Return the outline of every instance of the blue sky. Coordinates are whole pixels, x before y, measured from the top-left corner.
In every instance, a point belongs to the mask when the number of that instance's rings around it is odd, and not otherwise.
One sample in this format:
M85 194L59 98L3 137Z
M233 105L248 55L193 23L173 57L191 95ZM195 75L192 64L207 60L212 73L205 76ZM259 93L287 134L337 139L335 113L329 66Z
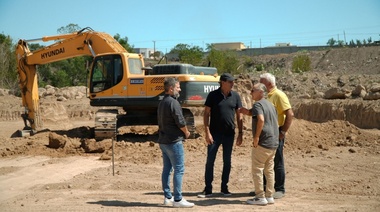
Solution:
M155 43L155 49L165 53L179 43L206 48L207 43L242 42L247 46L256 47L262 47L273 46L277 43L291 43L298 46L317 45L325 45L330 38L349 41L358 39L362 40L370 37L374 40L380 40L380 0L237 0L232 1L212 0L154 0L137 0L133 1L123 0L111 0L107 1L87 0L0 0L0 33L11 36L14 42L20 39L34 39L57 34L57 29L66 26L71 23L84 27L90 27L96 31L106 32L112 36L118 33L123 37L128 37L130 44L137 48L153 48Z

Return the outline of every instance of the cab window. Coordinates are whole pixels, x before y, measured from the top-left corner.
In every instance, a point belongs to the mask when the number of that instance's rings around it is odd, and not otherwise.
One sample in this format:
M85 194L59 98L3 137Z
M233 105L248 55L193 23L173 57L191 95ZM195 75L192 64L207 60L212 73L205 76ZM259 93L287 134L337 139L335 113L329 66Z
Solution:
M140 59L136 58L129 58L128 60L129 72L132 74L143 74L142 65L142 61L141 63Z
M95 58L95 59L92 71L91 80L91 85L90 92L99 92L108 89L121 82L121 81L123 77L123 69L121 57L118 55L111 55L107 56L104 56Z

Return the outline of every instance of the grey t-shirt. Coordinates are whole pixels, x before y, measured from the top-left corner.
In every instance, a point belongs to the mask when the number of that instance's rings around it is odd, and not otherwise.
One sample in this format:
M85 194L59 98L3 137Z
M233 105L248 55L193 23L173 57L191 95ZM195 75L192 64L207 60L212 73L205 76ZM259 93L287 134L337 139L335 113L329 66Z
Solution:
M261 113L264 117L264 124L262 132L260 134L259 141L259 145L265 148L271 149L275 149L278 147L279 143L279 134L278 123L277 112L275 108L272 103L265 99L261 99L263 100L258 101L253 104L252 113L252 131L254 136L256 132L257 120L257 116Z

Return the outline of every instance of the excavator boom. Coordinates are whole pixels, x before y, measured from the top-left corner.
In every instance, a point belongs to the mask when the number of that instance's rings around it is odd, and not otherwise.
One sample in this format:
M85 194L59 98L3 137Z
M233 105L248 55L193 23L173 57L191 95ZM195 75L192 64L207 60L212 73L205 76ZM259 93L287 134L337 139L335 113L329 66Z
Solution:
M87 28L78 32L68 34L52 36L47 36L39 39L27 40L19 40L16 49L17 70L19 77L19 86L21 91L22 101L25 111L22 117L24 121L24 128L21 133L35 132L42 127L39 106L38 84L37 77L37 65L45 64L63 60L70 58L88 55L94 57L106 53L121 53L126 54L128 53L113 37L106 33L96 32L91 30L85 31ZM48 41L54 40L57 41L53 44L35 51L31 52L27 44L31 41L39 41L37 40Z

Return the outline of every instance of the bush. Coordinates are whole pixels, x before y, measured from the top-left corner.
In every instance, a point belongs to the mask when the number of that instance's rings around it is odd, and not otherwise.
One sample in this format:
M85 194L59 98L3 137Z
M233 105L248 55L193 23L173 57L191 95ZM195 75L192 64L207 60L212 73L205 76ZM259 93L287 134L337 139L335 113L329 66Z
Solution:
M311 61L308 55L298 55L293 59L292 68L293 72L298 73L306 72L311 70Z
M264 64L260 64L255 66L256 71L260 72L264 70L265 68L264 69Z

